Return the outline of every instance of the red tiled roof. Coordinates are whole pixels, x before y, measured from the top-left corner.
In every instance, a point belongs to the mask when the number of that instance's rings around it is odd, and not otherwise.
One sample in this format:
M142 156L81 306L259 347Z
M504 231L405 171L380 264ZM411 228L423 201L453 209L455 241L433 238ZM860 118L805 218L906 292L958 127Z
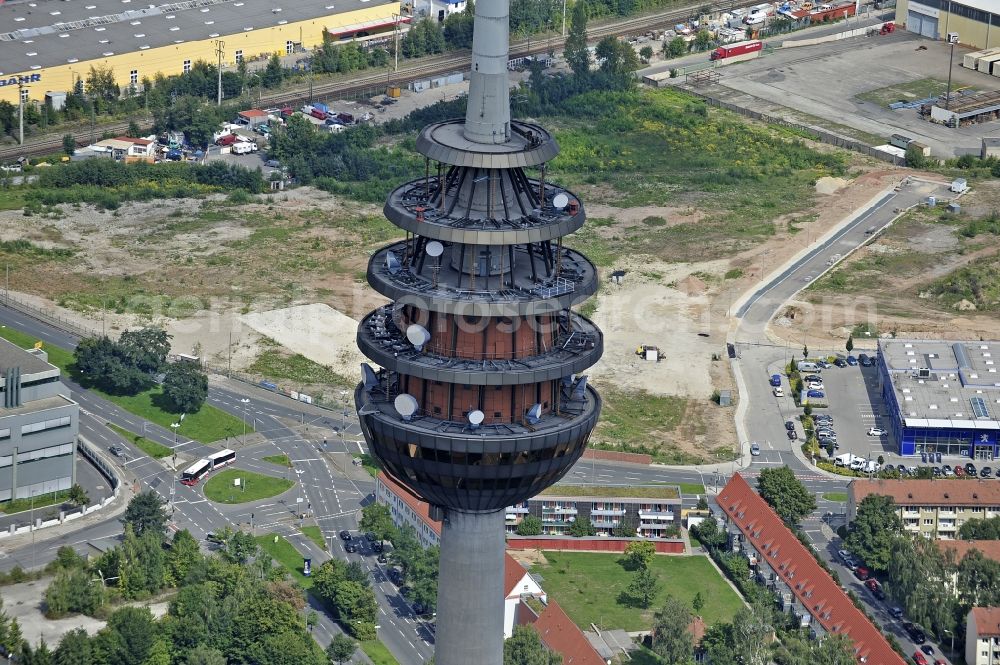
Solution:
M878 480L858 479L848 484L856 505L870 494L884 495L892 498L897 505L905 506L912 505L931 506L1000 505L1000 484L994 480L973 480L969 479L953 480L918 479L900 480L882 479Z
M1000 607L974 607L970 610L974 618L977 632L980 637L995 637L1000 636Z
M965 541L957 540L936 540L935 542L942 551L953 551L955 554L955 561L960 562L972 549L979 550L985 558L1000 562L1000 541L996 540Z
M561 654L563 658L563 665L606 665L604 660L585 637L580 629L554 600L549 600L548 604L535 621L530 624L539 634L542 640L548 648Z
M266 117L268 112L258 109L249 109L251 110L241 111L240 110L239 115L246 118L261 117Z
M754 547L789 588L798 601L828 633L845 634L854 642L856 656L871 665L904 665L904 659L892 649L881 633L853 603L827 572L821 568L811 553L786 526L765 501L758 495L741 475L736 473L717 497L717 503L733 523L745 536L745 543Z
M692 641L695 646L699 645L704 637L706 630L706 626L701 616L695 616L692 620L688 627L688 630L692 637Z
M421 520L440 536L441 530L441 524L431 519L429 513L429 504L414 494L407 488L399 483L394 479L381 470L378 474L378 480L388 487L393 493L401 498Z

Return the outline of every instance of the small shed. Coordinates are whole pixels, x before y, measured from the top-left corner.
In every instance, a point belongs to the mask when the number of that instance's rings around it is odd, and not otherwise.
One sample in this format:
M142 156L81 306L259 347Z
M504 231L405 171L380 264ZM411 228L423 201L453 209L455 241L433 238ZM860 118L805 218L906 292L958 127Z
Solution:
M248 126L252 128L262 124L266 124L268 120L268 113L259 109L249 109L251 110L240 111L238 114L240 123Z

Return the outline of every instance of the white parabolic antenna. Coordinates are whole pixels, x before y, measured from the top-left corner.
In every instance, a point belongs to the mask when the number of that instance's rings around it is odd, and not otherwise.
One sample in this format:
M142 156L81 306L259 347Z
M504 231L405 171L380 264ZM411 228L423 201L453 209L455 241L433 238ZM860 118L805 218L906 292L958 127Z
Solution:
M428 330L419 324L411 324L407 329L406 334L408 341L419 350L430 340L431 336Z
M427 244L425 251L428 255L432 257L438 257L442 255L444 251L444 247L442 243L438 241L432 241Z
M402 393L395 398L394 403L394 408L403 418L408 420L410 418L415 414L418 408L418 402L413 396L406 393Z
M483 422L485 418L485 414L480 410L474 410L468 413L468 418L469 422L474 426L478 426Z
M568 205L569 197L564 193L560 193L555 195L553 199L553 207L560 209L564 208Z

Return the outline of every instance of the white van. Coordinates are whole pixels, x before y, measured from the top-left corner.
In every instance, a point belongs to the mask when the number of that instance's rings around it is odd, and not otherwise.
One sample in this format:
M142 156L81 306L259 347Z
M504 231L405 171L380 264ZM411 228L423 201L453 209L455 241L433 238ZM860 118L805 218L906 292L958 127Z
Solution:
M796 364L798 371L821 371L820 367L816 363L809 361L801 361Z
M774 13L773 5L767 4L762 4L749 9L747 15L744 19L744 23L748 25L755 25L764 23L767 17Z

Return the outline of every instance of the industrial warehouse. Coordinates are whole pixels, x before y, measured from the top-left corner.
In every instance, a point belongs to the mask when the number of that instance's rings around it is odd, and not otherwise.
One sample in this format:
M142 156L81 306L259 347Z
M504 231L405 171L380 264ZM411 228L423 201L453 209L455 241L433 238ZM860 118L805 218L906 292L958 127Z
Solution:
M901 25L905 25L906 30L933 39L945 39L949 33L957 33L961 44L985 50L991 46L1000 46L1000 16L998 4L995 0L922 0L918 2L910 0L898 0L896 7L896 22Z
M879 386L888 414L890 440L901 455L931 455L961 456L980 460L996 460L998 436L1000 429L1000 372L996 363L1000 355L1000 344L995 342L884 340L879 342L877 367Z
M288 55L323 44L325 34L335 39L361 38L382 31L390 31L399 20L400 3L381 0L340 0L334 5L328 0L297 0L288 3L259 0L190 0L159 5L103 0L39 0L0 3L0 23L7 31L0 34L0 99L17 104L19 88L26 100L43 100L48 91L70 92L77 80L85 79L91 68L111 68L118 86L140 90L143 79L187 73L198 60L215 63L221 58L223 67L269 58L272 54Z

